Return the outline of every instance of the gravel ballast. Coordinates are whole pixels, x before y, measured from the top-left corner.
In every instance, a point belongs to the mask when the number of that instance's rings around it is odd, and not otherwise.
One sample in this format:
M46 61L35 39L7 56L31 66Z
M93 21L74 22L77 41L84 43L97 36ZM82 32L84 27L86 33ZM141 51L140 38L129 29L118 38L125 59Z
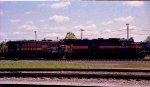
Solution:
M35 78L20 78L10 77L12 78L8 77L4 77L6 78L0 78L0 84L36 84L51 85L71 85L86 86L102 86L117 87L149 87L150 85L150 81L148 80L140 80L130 79L126 80L122 79L110 79L94 78L87 79L83 78L61 78L63 77L59 78L51 78L47 77Z

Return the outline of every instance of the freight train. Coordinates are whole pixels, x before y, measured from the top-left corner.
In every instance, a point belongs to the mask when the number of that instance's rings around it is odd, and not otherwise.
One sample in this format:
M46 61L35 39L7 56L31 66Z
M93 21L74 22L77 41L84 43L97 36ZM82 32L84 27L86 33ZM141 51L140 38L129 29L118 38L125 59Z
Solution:
M5 57L7 59L15 59L28 58L32 59L36 58L51 59L77 59L75 58L84 59L143 59L144 57L145 56L149 54L149 49L145 46L149 46L149 42L145 43L135 43L133 39L132 38L128 39L112 38L107 39L99 38L97 39L90 39L92 40L86 39L66 39L57 41L47 40L43 40L39 41L31 40L13 41L10 41L3 43L0 44L0 55L1 57Z

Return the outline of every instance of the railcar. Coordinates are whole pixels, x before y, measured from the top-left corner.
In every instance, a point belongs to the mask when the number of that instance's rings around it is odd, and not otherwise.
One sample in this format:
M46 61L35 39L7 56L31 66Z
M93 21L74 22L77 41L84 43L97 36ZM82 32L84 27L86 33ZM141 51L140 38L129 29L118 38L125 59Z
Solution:
M34 40L25 40L21 41L9 41L6 43L7 47L7 51L5 53L5 57L8 58L52 58L50 59L55 58L61 58L62 56L62 50L60 46L61 46L61 42L49 40L36 41Z
M140 58L139 59L143 58L142 49L140 45L141 44L134 43L134 40L132 39L127 40L123 39L116 38L112 38L106 39L101 38L97 39L90 40L86 39L82 39L84 40L78 39L64 40L64 43L68 46L70 46L72 53L71 51L72 55L71 53L72 58L87 58L100 59L105 58L103 59L109 58L116 59L114 58L121 59L136 59Z

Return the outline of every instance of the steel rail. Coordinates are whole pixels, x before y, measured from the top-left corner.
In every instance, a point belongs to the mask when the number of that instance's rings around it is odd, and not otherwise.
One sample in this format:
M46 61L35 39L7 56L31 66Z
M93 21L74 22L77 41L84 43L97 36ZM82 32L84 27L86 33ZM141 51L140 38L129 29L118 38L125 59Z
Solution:
M86 72L90 71L97 72L101 71L102 73L102 71L113 72L150 72L150 69L141 69L127 68L113 69L109 69L105 68L101 69L92 69L94 68L89 69L85 68L80 69L78 68L0 68L0 72L7 71L82 71Z
M6 72L8 73L0 73L0 77L65 77L69 78L73 77L78 78L109 78L124 79L142 79L149 80L150 79L150 75L130 75L126 74L128 75L122 74L93 74L89 73L91 74L76 73L40 73L42 72L36 73L30 73L32 72L27 73L23 73L17 72L10 73Z
M0 84L1 87L34 87L32 86L41 87L109 87L107 86L90 86L78 85L79 84L76 85L72 84L74 85L69 85L65 84L67 85L63 84L65 85L61 84L59 85L49 84Z

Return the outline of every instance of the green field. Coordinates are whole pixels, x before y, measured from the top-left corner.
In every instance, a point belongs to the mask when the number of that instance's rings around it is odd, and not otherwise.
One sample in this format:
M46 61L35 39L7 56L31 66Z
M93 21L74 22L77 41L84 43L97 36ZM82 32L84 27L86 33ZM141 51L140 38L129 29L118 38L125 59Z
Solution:
M140 69L145 68L150 68L150 62L144 63L136 63L124 64L120 64L114 65L112 64L113 65L110 64L106 65L108 64L102 65L87 64L85 63L78 63L62 61L34 61L36 62L32 61L33 62L29 61L0 61L0 68L142 68Z

